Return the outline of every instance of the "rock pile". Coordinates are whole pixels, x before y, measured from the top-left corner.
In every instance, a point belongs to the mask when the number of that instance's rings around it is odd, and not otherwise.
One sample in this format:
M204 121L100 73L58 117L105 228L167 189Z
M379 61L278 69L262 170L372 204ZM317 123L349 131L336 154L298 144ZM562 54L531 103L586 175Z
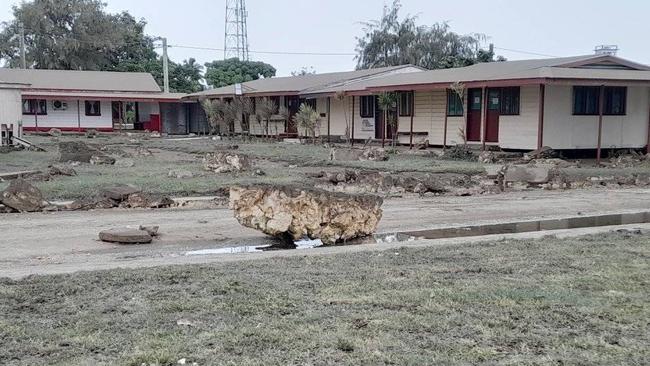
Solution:
M136 187L125 185L106 188L98 194L94 196L84 198L73 202L66 206L66 209L71 210L106 209L118 207L125 208L167 208L172 206L175 202L170 198L163 195L157 195L148 193L144 193Z
M42 193L36 188L23 179L20 178L12 180L9 186L0 193L0 203L10 209L5 211L30 212L34 212L41 211L45 206Z
M241 225L262 231L266 234L289 241L295 241L305 238L320 239L326 244L333 244L373 234L382 216L381 206L383 201L380 197L369 195L351 195L315 189L289 186L252 186L248 187L232 187L230 191L230 208L234 210L234 215Z
M362 149L342 148L334 148L330 150L330 160L337 161L385 161L389 159L387 152L382 148L371 147L371 148Z
M204 157L203 162L204 169L208 171L212 171L216 173L221 173L238 172L250 170L252 166L251 161L247 156L243 155L226 152L219 152L215 153L209 153Z

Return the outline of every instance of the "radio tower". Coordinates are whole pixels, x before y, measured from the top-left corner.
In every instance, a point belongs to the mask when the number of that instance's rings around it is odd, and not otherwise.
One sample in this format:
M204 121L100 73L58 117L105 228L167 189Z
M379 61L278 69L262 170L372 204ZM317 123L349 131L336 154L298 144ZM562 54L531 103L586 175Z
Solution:
M247 34L247 13L245 5L245 0L226 0L225 23L224 55L224 59L233 58L239 58L240 60L247 61L249 60L249 48Z

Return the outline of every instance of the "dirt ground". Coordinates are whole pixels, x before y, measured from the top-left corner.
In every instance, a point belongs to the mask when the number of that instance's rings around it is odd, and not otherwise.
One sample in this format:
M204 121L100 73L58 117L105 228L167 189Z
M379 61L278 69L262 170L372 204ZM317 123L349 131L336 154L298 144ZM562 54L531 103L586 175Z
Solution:
M224 260L272 257L275 253L234 254L218 255L197 258L184 255L187 251L238 246L273 244L271 240L258 231L241 227L233 217L230 210L225 208L205 210L166 209L162 210L100 210L89 212L64 212L3 215L0 221L0 251L3 255L0 260L0 275L16 278L32 274L62 273L87 270L189 263ZM385 200L384 213L378 232L383 233L457 226L614 213L644 211L650 209L650 189L588 189L567 191L546 191L538 190L472 197L397 198ZM119 246L98 241L99 231L115 227L130 226L136 228L140 225L160 225L162 237L150 245L134 246ZM349 247L336 247L337 251L356 250ZM312 249L309 254L323 253L323 249ZM372 249L375 243L361 246Z

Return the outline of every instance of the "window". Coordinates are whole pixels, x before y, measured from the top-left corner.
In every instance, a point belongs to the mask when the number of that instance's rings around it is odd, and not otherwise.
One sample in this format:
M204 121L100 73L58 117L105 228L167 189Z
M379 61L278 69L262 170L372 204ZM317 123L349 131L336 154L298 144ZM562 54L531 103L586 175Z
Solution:
M85 115L88 116L101 116L101 105L100 101L85 101Z
M413 92L401 92L399 96L399 116L411 116L413 111L412 112L413 102Z
M600 87L596 86L574 86L573 115L599 115L599 95Z
M599 111L600 87L596 86L574 86L574 94L573 115L598 115ZM603 115L626 115L626 107L627 87L604 87L604 98Z
M520 111L520 87L507 87L501 89L500 110L500 115L519 115Z
M312 109L316 111L317 109L317 99L312 98L310 99L305 99L304 102L306 104L312 108Z
M373 118L374 116L375 105L374 103L375 97L373 96L361 96L360 101L360 114L362 118Z
M22 107L22 115L47 115L47 104L46 100L28 99L24 99Z
M447 116L463 116L463 104L461 99L459 95L455 92L451 90L447 90Z
M603 115L626 115L626 101L627 87L605 87L604 94L604 108Z

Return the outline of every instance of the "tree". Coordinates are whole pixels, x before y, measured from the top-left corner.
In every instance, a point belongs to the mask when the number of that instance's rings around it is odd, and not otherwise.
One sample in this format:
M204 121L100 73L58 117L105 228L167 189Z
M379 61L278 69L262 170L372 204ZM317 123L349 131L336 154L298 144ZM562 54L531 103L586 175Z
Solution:
M256 112L257 120L261 128L261 122L263 121L266 123L263 130L266 138L269 134L269 122L272 117L277 114L279 110L278 106L272 99L268 97L264 97L259 100L256 104Z
M33 0L13 7L14 18L11 22L3 23L0 33L0 59L6 61L9 66L16 67L20 64L19 33L19 24L24 23L27 66L39 69L85 70L142 72L150 72L161 87L163 82L162 59L156 52L154 46L154 38L145 34L146 20L137 20L127 12L112 14L105 12L105 4L97 0ZM170 91L190 93L202 90L201 79L202 66L198 65L195 60L191 59L179 64L170 61Z
M221 133L222 125L224 121L224 116L226 107L224 101L217 99L214 100L206 99L201 101L201 105L206 115L210 129L210 134Z
M399 12L401 5L400 0L394 0L391 7L385 5L382 19L363 23L364 34L357 38L357 68L362 69L409 64L415 65L429 69L447 68L471 65L479 61L478 57L481 50L480 45L487 38L480 34L460 35L451 31L448 23L437 23L430 26L416 25L417 18L413 16L407 16L400 21Z
M304 103L300 105L298 112L292 117L297 126L305 130L306 135L311 136L313 141L315 142L316 131L320 130L320 126L321 120L320 115L309 105Z
M277 70L272 66L263 62L245 61L240 61L237 57L225 60L219 60L204 64L206 68L205 78L208 84L215 88L259 79L260 78L269 78L275 76Z
M393 138L393 146L394 146L397 123L398 122L396 118L391 118L391 114L388 112L396 106L398 99L397 93L393 92L383 92L378 95L377 100L378 105L379 109L383 111L384 116L384 120L386 125L382 127L382 147L384 146L386 127L387 126L391 128L391 135Z

